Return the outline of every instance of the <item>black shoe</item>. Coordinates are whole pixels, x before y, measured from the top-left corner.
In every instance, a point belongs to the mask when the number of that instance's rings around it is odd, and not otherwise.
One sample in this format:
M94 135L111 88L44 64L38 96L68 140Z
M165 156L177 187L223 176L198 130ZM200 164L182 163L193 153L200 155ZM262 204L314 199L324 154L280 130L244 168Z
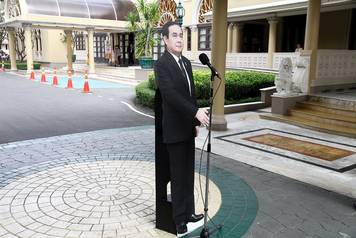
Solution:
M188 222L194 222L192 223L199 221L204 218L204 215L202 214L193 214L188 218Z
M183 234L187 232L187 227L185 222L182 222L177 225L176 226L177 234Z

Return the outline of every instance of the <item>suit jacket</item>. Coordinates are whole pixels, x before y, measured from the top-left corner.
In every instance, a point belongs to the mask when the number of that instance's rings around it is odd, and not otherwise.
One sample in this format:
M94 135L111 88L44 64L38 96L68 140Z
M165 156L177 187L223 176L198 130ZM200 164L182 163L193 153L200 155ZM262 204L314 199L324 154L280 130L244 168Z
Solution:
M172 55L166 51L155 64L154 68L157 88L156 94L160 95L162 114L162 127L163 143L174 143L189 140L195 136L195 126L200 124L198 120L195 117L196 113L198 110L195 92L195 88L192 71L192 67L190 61L183 56L181 57L189 77L191 88L191 96L189 90L189 85L179 66Z

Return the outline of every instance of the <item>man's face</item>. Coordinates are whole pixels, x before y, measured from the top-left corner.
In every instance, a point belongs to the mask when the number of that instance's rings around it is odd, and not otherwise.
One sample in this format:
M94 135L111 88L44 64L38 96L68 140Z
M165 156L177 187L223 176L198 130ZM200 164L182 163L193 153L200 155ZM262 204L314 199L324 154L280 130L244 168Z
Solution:
M168 51L178 56L179 57L180 56L183 49L184 44L183 43L183 33L181 27L177 25L173 25L168 28L169 32L169 37L164 36L164 38L163 38L166 45Z

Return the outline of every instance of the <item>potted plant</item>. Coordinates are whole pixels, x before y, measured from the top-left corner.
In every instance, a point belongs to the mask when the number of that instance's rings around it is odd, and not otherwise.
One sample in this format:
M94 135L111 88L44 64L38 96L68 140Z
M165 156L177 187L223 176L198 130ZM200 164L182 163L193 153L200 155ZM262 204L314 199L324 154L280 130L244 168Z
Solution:
M159 11L159 5L157 1L151 1L148 3L144 0L136 0L135 4L138 12L130 12L127 17L128 23L129 24L128 28L130 32L135 32L135 55L139 60L140 66L145 69L153 67L153 63L152 50L155 42L154 35L154 28L157 24L159 20L160 16Z

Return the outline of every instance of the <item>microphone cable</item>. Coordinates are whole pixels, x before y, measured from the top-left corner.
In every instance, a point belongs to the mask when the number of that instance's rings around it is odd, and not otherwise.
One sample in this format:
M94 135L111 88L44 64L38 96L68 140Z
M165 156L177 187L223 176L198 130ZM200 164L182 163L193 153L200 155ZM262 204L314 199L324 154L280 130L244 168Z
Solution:
M209 132L205 139L202 147L200 153L199 172L199 186L202 200L204 208L205 210L205 201L204 194L202 186L201 176L202 166L202 160L204 152L204 149L206 145L209 136ZM214 100L223 80L219 79L219 83L214 95L210 103L213 105ZM208 221L210 221L215 229L216 228L219 227L214 223L212 218L208 215L208 213L207 211ZM218 232L219 236L219 237L223 237L221 233ZM211 80L211 84L213 83ZM211 127L210 123L209 126L210 127ZM213 87L213 85L210 86ZM212 113L212 112L213 111L209 112Z

